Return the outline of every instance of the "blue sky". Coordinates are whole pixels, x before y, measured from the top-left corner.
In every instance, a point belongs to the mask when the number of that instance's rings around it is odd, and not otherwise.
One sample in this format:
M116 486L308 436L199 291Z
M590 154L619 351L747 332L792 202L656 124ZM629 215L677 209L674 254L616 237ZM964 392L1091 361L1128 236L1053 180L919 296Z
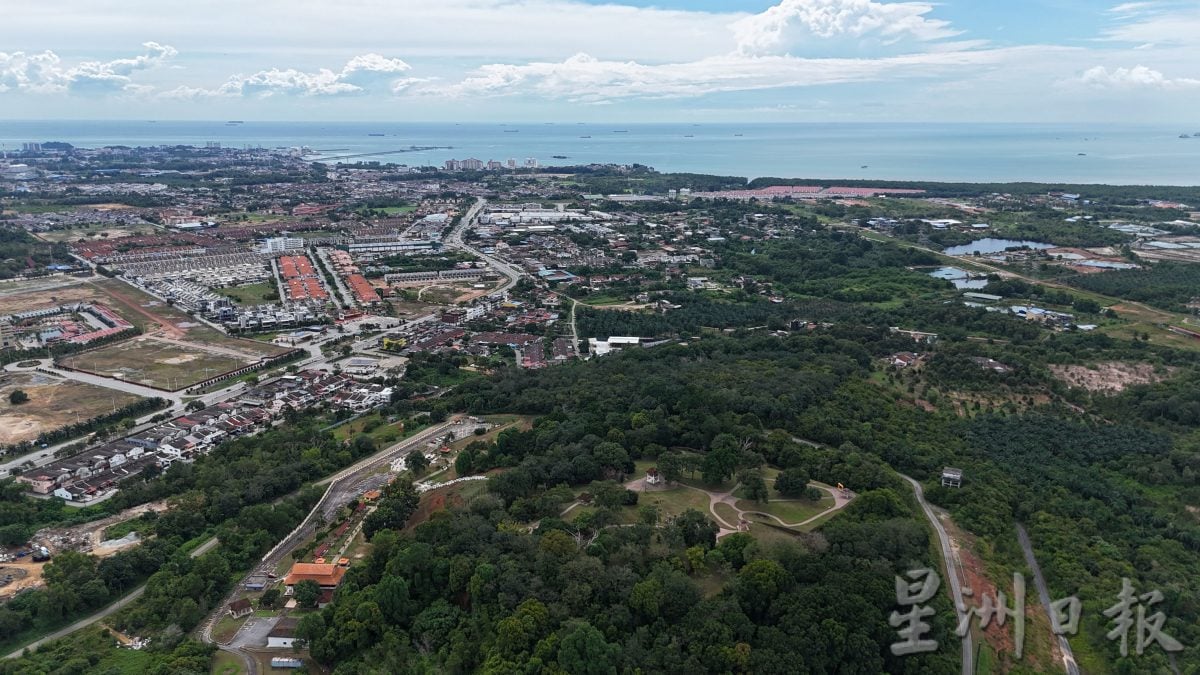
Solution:
M1098 122L1195 124L1200 104L1200 1L1098 2L1094 0L966 0L893 2L880 0L394 0L207 0L201 3L175 0L10 0L0 58L0 118L260 119L522 121L751 121Z

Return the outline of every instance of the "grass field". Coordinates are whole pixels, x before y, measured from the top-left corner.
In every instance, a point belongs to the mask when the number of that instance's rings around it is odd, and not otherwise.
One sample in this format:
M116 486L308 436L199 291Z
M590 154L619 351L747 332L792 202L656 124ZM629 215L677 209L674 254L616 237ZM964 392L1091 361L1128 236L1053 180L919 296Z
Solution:
M75 356L62 359L61 363L65 366L104 376L174 391L185 388L208 378L254 363L257 359L207 351L201 348L166 342L150 337L138 337Z
M739 521L739 516L735 509L731 506L727 504L718 502L713 508L715 509L717 515L721 517L728 525L736 527Z
M775 516L787 523L798 523L821 513L834 506L834 499L823 491L824 497L818 502L811 502L807 500L799 500L779 502L772 501L765 504L743 499L738 500L737 507L745 511L756 511L770 514Z
M680 515L690 508L709 515L709 498L703 493L683 486L668 490L640 493L638 506L651 505L659 509L660 520ZM635 510L636 506L629 509Z
M214 639L222 643L226 642L232 638L245 622L245 618L236 619L226 614L221 617L213 628L212 634Z
M253 306L262 304L269 301L268 298L278 300L277 289L273 283L262 282L214 289L216 293L228 297L240 306Z
M40 373L13 373L0 376L0 444L18 443L35 439L41 434L78 421L83 421L135 402L141 398L135 395L87 384L54 378ZM9 403L9 394L18 388L29 394L29 402L15 406Z
M217 651L213 657L213 664L211 673L214 675L240 675L245 672L244 666L240 658L235 655L222 651Z

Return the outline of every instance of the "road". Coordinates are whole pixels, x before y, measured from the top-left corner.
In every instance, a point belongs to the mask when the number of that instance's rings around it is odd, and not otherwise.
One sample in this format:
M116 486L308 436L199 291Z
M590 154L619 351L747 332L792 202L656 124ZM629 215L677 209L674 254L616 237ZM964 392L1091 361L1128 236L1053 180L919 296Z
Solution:
M491 255L486 254L464 242L463 237L465 231L470 229L487 202L484 198L478 198L476 202L458 224L445 238L444 243L447 247L461 249L466 251L484 260L495 269L507 277L507 281L495 290L496 293L506 291L514 285L524 273L519 269Z
M561 298L565 299L571 303L571 307L569 317L569 324L571 329L574 352L577 356L580 355L579 340L576 320L577 308L581 303L577 300L567 295L554 291L550 291Z
M911 484L916 498L924 513L938 535L944 563L943 577L949 581L952 600L956 609L956 617L961 618L967 611L963 597L961 582L954 565L954 559L949 537L944 527L924 497L923 489L918 481L904 474L899 475ZM975 671L973 638L969 630L962 640L962 675L974 675Z
M55 369L50 359L38 359L38 366L23 369L14 363L7 364L4 369L10 372L32 372L39 369L55 377L104 387L141 396L163 398L169 402L169 406L137 418L135 427L122 432L123 436L135 435L162 423L149 421L154 417L168 412L172 418L185 413L184 401L181 394L154 390L127 382L99 377L84 373ZM59 460L55 453L68 446L79 443L83 438L77 437L52 446L9 459L0 464L0 477L6 477L14 468L30 463L36 468ZM207 406L222 402L242 392L246 385L240 381L220 390L196 397ZM311 358L304 363L314 363L321 358Z
M46 643L63 637L93 624L120 610L141 596L145 590L145 584L142 584L112 604L97 613L73 623L19 649L5 656L6 660L20 657L26 649L32 650ZM197 558L215 547L218 543L217 537L212 537L193 550L189 557Z
M1024 554L1025 559L1033 574L1035 584L1040 600L1048 618L1052 616L1051 599L1044 577L1036 560L1028 534L1022 524L1016 523L1016 529L1019 542ZM1080 675L1080 670L1077 664L1067 637L1062 635L1055 635L1062 655L1064 668L1068 675Z
M320 485L328 483L329 487L301 524L264 556L260 564L236 584L231 592L204 621L200 636L204 642L215 644L211 631L228 604L239 594L245 583L250 577L272 573L290 552L313 535L320 527L329 522L346 503L368 489L378 488L386 481L387 475L372 477L374 471L388 466L398 457L420 448L428 441L446 434L463 422L457 417L447 422L427 429L384 450L364 459L336 474L315 484ZM217 644L219 648L242 659L248 675L253 675L258 671L254 659L237 644L223 645Z
M331 295L339 295L343 302L338 302L339 305L346 305L347 310L355 308L354 296L345 285L340 275L335 272L333 265L329 262L328 255L328 249L324 248L315 248L314 251L317 262L333 278L335 287ZM322 283L327 283L327 280L322 279Z
M144 397L158 397L174 401L180 400L179 394L163 391L124 380L99 376L76 371L60 370L54 367L52 359L36 359L38 366L27 368L19 367L15 362L5 365L5 371L15 372L30 371L37 369L45 370L56 376Z

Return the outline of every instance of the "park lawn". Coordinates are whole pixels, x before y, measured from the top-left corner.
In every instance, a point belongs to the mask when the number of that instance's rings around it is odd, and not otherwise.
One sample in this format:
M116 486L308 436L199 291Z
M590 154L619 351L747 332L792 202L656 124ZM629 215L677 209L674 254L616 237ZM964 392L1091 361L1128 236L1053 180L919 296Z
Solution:
M738 514L732 506L722 502L718 502L713 507L717 515L721 517L728 526L737 527L739 520Z
M751 521L749 532L758 542L763 543L788 542L793 544L797 542L797 536L791 535L786 531L772 527L764 523Z
M685 487L680 486L669 490L640 493L639 497L638 506L649 505L658 507L660 520L680 515L689 509L693 509L707 515L709 514L709 498L705 493ZM636 507L627 507L631 510L636 511Z
M240 306L250 306L259 305L269 301L278 300L278 291L274 284L266 282L248 284L214 289L216 292L231 299Z
M770 514L779 518L785 523L792 524L801 522L819 514L834 506L834 499L827 494L818 502L811 502L807 500L771 501L765 504L743 499L738 499L737 506L744 511L756 511Z

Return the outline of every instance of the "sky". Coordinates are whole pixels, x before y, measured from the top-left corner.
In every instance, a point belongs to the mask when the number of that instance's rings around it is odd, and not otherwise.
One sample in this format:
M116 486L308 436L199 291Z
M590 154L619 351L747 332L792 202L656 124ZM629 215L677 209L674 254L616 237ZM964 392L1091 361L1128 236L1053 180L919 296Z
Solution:
M1091 0L960 0L892 2L864 0L215 0L7 0L0 50L0 119L204 119L362 121L895 122L1088 122L1185 125L1184 131L1200 131L1200 1L1156 0L1117 3Z

